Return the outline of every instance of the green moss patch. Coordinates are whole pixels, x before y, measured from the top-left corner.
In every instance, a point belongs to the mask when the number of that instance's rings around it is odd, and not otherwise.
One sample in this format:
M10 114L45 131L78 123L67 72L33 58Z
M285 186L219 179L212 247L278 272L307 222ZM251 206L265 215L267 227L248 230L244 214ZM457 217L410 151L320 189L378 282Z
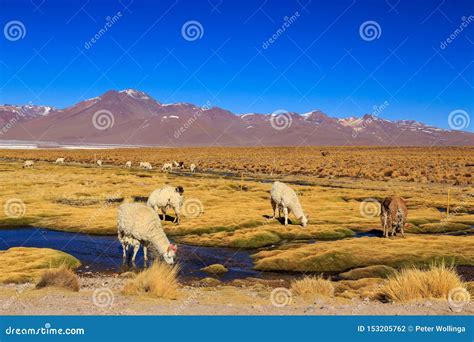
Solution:
M213 264L208 266L200 269L203 271L210 274L219 274L228 272L228 269L224 266L220 264Z

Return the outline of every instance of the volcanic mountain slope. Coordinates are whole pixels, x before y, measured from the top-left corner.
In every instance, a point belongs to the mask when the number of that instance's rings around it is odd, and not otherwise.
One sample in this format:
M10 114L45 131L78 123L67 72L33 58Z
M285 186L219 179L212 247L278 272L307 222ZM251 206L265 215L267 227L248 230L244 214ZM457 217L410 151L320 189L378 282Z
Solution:
M0 105L0 125L5 125L10 122L13 123L17 121L24 121L28 120L42 116L47 115L55 109L53 107L41 106L28 105L20 106L6 104L4 105Z
M83 101L60 111L50 107L0 105L0 123L3 127L11 118L18 117L19 113L25 113L0 136L1 140L24 140L40 142L55 142L59 144L108 144L174 146L276 146L335 145L387 145L391 146L424 145L430 146L457 145L474 145L474 133L444 130L413 121L388 121L370 114L360 118L351 117L344 119L332 118L318 110L301 115L296 113L260 114L249 113L239 116L218 107L200 107L186 103L162 104L143 92L131 89L121 91L109 91L98 97Z

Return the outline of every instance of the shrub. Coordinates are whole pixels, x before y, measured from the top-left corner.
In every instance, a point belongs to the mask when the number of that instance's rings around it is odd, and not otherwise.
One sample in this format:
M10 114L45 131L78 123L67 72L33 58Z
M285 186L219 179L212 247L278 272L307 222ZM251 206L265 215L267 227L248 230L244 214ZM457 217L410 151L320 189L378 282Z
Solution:
M177 297L179 285L177 279L177 274L179 270L178 266L170 266L162 262L156 262L147 269L141 272L133 279L127 282L123 290L123 294L134 295L145 295L157 298L172 299L176 299Z
M407 268L397 272L393 275L389 277L387 281L381 290L381 297L396 302L404 302L427 299L447 299L450 291L456 288L465 288L464 284L452 266L446 266L443 262L439 265L432 265L429 269L424 270L413 268Z
M79 281L77 275L70 269L64 266L54 269L48 269L43 272L40 277L39 281L36 285L36 288L52 287L56 287L63 288L74 291L79 291Z
M334 294L334 287L331 281L325 279L320 276L318 277L312 276L308 276L301 279L293 281L291 285L291 289L293 293L302 297L305 299L314 299L318 297L332 297Z

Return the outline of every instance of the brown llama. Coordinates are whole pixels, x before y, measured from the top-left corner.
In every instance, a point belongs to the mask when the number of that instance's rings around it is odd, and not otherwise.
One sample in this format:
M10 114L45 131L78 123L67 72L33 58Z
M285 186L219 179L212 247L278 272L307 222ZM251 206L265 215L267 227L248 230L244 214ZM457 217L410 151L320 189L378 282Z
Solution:
M404 232L404 226L406 222L407 216L407 207L405 201L399 196L394 195L385 198L381 204L381 211L380 215L383 231L383 236L388 238L390 229L392 238L397 232L401 232L401 236L405 237Z

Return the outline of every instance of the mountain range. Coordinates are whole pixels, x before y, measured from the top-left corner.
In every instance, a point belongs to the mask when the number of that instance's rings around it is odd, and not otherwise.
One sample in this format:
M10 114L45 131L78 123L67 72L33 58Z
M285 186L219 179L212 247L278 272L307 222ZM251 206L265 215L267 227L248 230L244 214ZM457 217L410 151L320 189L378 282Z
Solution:
M144 92L132 89L119 91L110 90L100 96L83 101L63 109L57 109L52 107L28 105L24 106L8 105L0 105L0 141L15 141L44 142L75 145L106 144L158 146L287 146L329 145L336 146L367 146L371 145L390 146L423 146L474 145L474 133L462 131L441 129L411 120L389 121L372 114L367 114L362 117L334 118L318 110L303 114L279 111L271 114L252 113L239 115L218 107L205 106L201 107L187 103L162 104Z

